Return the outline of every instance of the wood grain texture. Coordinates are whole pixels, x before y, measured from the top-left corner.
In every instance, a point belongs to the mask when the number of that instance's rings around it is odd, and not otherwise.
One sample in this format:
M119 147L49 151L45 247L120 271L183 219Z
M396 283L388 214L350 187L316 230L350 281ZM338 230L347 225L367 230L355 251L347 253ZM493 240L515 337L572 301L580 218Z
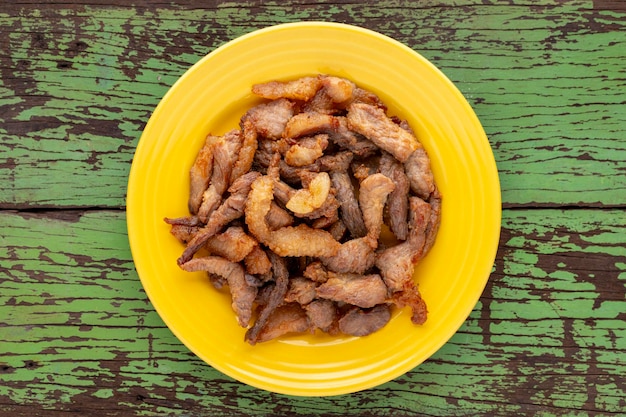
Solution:
M357 2L226 2L212 1L199 8L193 4L139 3L134 7L119 7L107 2L49 4L42 8L38 2L3 3L0 7L0 182L7 185L0 197L0 208L15 209L38 207L80 208L125 206L126 181L135 146L150 115L164 93L187 68L216 47L244 33L273 24L303 20L327 20L357 24L396 38L430 59L460 88L482 121L493 148L500 173L504 206L541 206L574 205L622 207L626 204L626 141L622 127L626 123L624 51L626 47L626 13L608 2L554 1L519 3L458 1L454 3L389 1L374 5Z
M127 245L124 213L113 211L44 212L36 215L5 211L0 214L0 263L6 270L0 274L0 381L0 414L13 416L32 415L34 408L54 417L72 412L95 416L122 415L241 416L246 415L387 416L506 415L539 413L544 416L595 413L618 413L626 409L626 302L623 295L626 282L625 218L620 210L549 210L512 210L505 212L500 248L489 284L474 311L458 333L431 359L407 374L380 387L351 395L323 398L297 398L263 392L234 381L201 362L172 335L148 302L135 272Z

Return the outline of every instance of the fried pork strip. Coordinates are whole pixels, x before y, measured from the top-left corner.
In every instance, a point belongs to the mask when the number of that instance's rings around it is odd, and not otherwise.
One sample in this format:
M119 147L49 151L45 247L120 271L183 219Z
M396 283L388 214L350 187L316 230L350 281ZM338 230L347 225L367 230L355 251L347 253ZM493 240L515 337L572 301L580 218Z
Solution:
M381 304L369 309L352 308L338 321L339 329L342 333L354 336L365 336L379 330L387 324L392 316L388 305L384 304Z
M387 177L382 174L378 173L369 176L361 182L359 198L359 203L366 228L368 232L366 236L368 242L373 249L377 249L378 241L382 228L383 220L383 211L388 195L394 190L395 186L393 182Z
M329 271L328 274L328 280L317 288L317 296L320 298L329 299L335 301L343 302L365 308L373 307L386 301L387 297L387 288L379 274L362 275L354 274L339 274Z
M263 305L258 317L251 328L249 328L245 335L245 339L252 345L256 344L262 331L273 313L283 302L288 289L289 281L289 273L285 259L270 251L268 255L271 262L275 285L268 296L267 304Z
M349 108L347 117L349 126L355 131L363 135L369 139L382 149L390 153L401 162L405 162L413 152L421 146L414 136L396 124L386 115L384 110L368 104L360 103L354 103Z
M230 184L232 170L242 143L242 136L239 130L234 130L229 132L216 143L213 148L213 169L209 186L203 194L202 198L202 202L198 210L198 217L205 223L213 211L220 204L223 195Z
M272 81L260 84L256 84L252 86L252 92L257 95L264 98L274 100L282 98L304 101L308 101L314 97L321 85L321 81L320 77L303 77L296 80L288 81Z

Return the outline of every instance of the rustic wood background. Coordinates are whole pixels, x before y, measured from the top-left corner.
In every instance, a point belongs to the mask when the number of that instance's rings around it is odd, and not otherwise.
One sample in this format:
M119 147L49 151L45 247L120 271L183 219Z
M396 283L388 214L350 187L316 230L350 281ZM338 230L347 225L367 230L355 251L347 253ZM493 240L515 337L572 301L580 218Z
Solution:
M626 415L626 1L542 1L454 0L356 2L352 1L228 1L186 2L98 0L85 1L24 0L0 3L0 416L247 416L363 416ZM297 398L260 391L230 379L197 359L171 334L147 299L135 271L128 245L124 212L127 177L139 136L157 102L185 70L214 48L240 35L268 25L301 20L325 20L355 24L384 33L412 47L437 65L461 89L485 127L499 168L504 210L500 245L492 276L476 308L456 335L428 361L400 378L368 391L326 398Z

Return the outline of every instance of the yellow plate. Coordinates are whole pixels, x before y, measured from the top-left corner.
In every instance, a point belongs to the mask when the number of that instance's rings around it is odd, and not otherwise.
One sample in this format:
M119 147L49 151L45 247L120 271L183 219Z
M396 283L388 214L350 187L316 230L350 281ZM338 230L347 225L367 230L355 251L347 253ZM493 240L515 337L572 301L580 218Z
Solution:
M128 184L127 219L130 244L136 268L148 296L165 323L188 348L214 368L244 383L273 392L305 396L335 395L367 389L396 378L429 358L459 329L479 299L491 271L499 239L501 208L498 174L489 143L477 117L460 92L437 68L411 49L390 38L362 28L334 23L308 22L273 26L242 36L213 51L188 70L167 93L151 116L137 147ZM249 92L252 84L277 79L290 79L319 72L349 78L362 87L374 91L389 105L389 113L407 119L430 156L435 178L444 198L440 231L433 249L416 269L416 279L430 311L425 326L411 325L409 311L396 311L386 328L365 338L307 335L287 337L252 347L243 341L245 330L238 326L227 293L216 291L202 273L185 273L175 263L183 248L170 234L162 218L187 215L188 171L207 133L221 134L236 126L240 117L255 101Z

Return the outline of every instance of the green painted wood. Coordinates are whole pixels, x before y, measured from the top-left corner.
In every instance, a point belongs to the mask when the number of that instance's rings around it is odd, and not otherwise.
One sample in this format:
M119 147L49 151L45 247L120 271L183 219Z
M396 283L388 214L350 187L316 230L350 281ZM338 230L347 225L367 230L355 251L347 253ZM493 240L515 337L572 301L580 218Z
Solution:
M137 141L151 113L164 93L188 67L218 46L242 34L267 25L302 20L329 20L362 25L398 39L427 57L454 81L478 114L489 137L500 172L505 207L575 205L620 207L626 205L626 138L622 129L626 121L624 50L626 46L626 12L619 2L602 1L480 2L476 1L380 2L264 2L248 0L241 2L212 1L199 7L192 1L179 4L138 2L134 8L97 1L84 4L65 2L43 6L34 1L0 3L0 183L5 184L0 195L0 209L124 207L127 177Z
M0 416L31 416L36 409L54 417L72 413L94 416L125 415L152 416L232 416L255 415L288 416L397 416L590 415L609 415L626 411L626 250L625 241L626 219L623 210L574 209L522 209L504 211L501 241L492 276L478 304L458 333L427 362L394 381L364 392L328 398L297 398L263 392L231 380L194 357L167 329L147 299L135 272L127 243L124 212L116 211L73 211L30 213L0 211L0 358Z

